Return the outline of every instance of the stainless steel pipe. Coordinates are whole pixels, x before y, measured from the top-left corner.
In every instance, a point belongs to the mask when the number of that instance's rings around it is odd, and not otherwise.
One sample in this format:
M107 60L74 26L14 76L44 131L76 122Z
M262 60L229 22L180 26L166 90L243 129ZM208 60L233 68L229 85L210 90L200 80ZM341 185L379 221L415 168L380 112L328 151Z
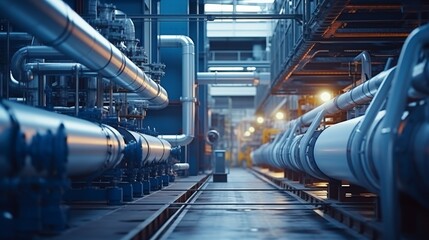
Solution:
M110 79L122 87L130 91L138 93L143 99L147 99L154 104L168 106L168 97L165 89L155 82L150 78L118 49L107 40L84 20L66 4L62 1L46 0L43 1L7 0L5 1L0 1L0 10L14 22L46 44L54 47L74 60Z
M193 141L195 129L195 105L196 101L195 94L195 53L193 40L188 37L180 35L162 35L158 37L160 43L160 47L182 47L182 95L181 99L182 103L182 125L183 133L179 135L160 135L159 138L165 139L174 146L186 146Z
M271 73L265 72L261 73L255 72L197 72L197 81L198 85L215 84L251 84L255 86L259 83L260 79L269 79Z
M15 146L15 142L11 142L13 132L12 129L14 124L12 119L15 119L24 135L28 144L36 133L45 133L49 130L55 132L60 124L64 124L67 138L68 156L66 166L67 175L72 177L85 176L111 168L117 165L122 160L125 143L120 133L112 127L102 124L98 124L75 118L42 110L13 102L2 100L0 108L0 176L10 175L13 170L14 163L10 157L10 152L17 148L23 148L26 146ZM27 159L21 173L24 174L37 174Z

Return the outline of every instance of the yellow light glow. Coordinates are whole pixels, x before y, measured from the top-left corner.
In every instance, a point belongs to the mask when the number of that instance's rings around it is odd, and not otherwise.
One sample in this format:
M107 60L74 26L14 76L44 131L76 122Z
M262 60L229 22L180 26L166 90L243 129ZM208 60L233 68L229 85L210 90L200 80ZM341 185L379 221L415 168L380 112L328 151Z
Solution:
M264 122L264 118L260 116L258 117L257 117L256 121L258 122L256 123L262 124Z
M250 127L249 127L248 131L251 133L255 132L255 128L252 126Z
M322 92L320 95L320 99L324 102L326 102L332 99L332 97L331 93L327 92Z
M246 131L244 134L245 137L248 137L252 134L248 131Z
M278 112L275 114L275 118L278 120L280 120L284 119L284 113L282 112Z

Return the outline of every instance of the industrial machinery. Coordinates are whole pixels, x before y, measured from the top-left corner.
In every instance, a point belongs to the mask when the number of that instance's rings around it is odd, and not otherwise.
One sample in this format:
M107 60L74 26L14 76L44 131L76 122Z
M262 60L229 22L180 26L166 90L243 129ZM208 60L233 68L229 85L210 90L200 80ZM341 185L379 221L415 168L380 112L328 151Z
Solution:
M289 122L286 129L276 136L274 140L261 146L251 153L254 164L267 164L273 167L303 173L314 178L332 183L338 180L362 187L379 196L381 232L384 239L393 239L406 233L413 237L422 237L428 222L427 213L429 198L429 187L426 175L428 174L428 150L429 146L428 135L428 85L429 81L427 47L429 40L429 24L414 30L405 41L396 67L390 67L352 89ZM324 121L326 117L369 103L363 115L345 120L328 126ZM403 199L412 199L408 203Z
M12 25L29 33L7 31L4 36L8 43L24 36L19 44L8 46L8 50L17 48L15 52L11 52L10 74L2 74L0 109L0 158L1 174L0 227L1 237L6 239L29 238L35 235L58 233L67 227L67 207L62 203L87 202L102 202L112 205L121 204L168 185L175 177L175 171L189 169L189 163L180 163L182 146L186 146L192 141L194 132L195 97L194 46L190 37L165 35L159 36L160 47L182 47L184 64L183 83L183 134L173 135L160 135L153 129L144 126L143 122L148 110L161 110L169 105L168 93L160 84L165 65L156 62L150 63L146 50L135 36L134 22L113 5L93 0L88 2L85 20L62 1L4 1L0 3L1 13Z

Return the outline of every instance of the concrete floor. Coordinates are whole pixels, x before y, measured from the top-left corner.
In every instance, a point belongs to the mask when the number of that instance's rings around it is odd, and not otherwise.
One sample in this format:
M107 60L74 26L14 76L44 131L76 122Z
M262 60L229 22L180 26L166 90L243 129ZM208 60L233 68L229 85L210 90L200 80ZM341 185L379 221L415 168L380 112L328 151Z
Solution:
M203 191L196 201L198 205L188 206L186 214L182 215L180 221L168 237L168 239L186 240L195 239L299 239L356 239L356 235L350 233L342 228L327 221L312 211L313 206L293 205L300 202L285 193L277 191L271 186L259 179L249 171L239 168L231 170L227 183L216 183L210 182L206 188L208 191ZM209 191L214 189L268 189L265 191ZM259 205L244 205L247 203L266 203ZM226 205L226 203L233 203L233 205ZM215 203L224 203L218 205Z

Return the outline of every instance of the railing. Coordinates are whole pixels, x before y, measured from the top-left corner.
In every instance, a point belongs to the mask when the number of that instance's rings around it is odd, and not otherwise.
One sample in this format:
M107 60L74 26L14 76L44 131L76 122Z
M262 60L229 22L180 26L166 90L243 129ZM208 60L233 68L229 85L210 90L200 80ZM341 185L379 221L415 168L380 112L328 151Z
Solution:
M272 49L278 49L278 51L273 52L271 58L272 65L271 68L271 74L273 81L283 71L289 61L295 54L299 44L302 41L304 32L303 30L305 26L313 21L316 13L321 5L325 0L308 1L309 6L304 6L305 0L299 0L281 1L277 0L275 3L275 9L278 13L291 14L302 14L304 16L304 22L300 23L294 20L286 19L278 20L277 24L273 32L272 41ZM304 9L309 9L306 17L304 11Z

